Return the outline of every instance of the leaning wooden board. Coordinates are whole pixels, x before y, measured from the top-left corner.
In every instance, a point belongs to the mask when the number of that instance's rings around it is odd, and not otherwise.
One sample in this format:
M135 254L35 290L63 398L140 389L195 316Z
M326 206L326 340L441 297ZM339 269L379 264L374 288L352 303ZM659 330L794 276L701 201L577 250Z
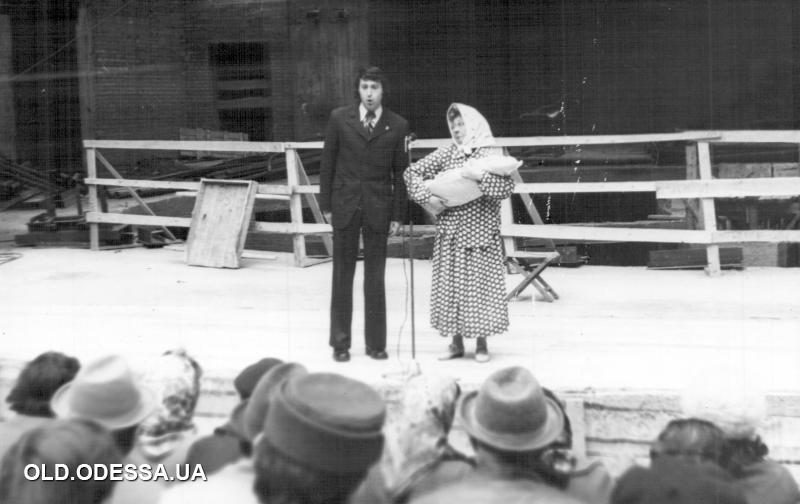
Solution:
M256 182L237 180L218 180L202 179L192 215L192 219L187 240L186 255L188 265L224 268L238 268L248 228L251 222L254 203L258 187Z

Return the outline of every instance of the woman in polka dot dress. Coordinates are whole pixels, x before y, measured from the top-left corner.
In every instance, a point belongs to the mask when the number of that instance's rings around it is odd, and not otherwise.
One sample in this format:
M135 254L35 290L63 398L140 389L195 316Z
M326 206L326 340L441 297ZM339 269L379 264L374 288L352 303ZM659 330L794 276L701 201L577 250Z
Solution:
M486 342L488 336L505 332L509 324L507 304L505 300L504 258L500 233L500 201L513 193L514 183L511 178L484 172L466 161L500 154L485 118L474 108L454 102L448 109L447 118L453 141L452 145L440 148L409 167L404 174L410 198L436 215L437 232L434 247L431 304L431 324L444 337L453 339L442 360L464 357L464 338L476 338L475 360L485 363L490 359ZM460 206L448 207L446 202L432 194L425 183L441 172L460 168L464 177L474 179L480 188L481 196Z

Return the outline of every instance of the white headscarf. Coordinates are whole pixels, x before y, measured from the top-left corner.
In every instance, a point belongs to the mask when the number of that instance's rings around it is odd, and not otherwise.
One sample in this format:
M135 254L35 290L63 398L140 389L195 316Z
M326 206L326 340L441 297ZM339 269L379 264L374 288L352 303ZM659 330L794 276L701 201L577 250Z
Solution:
M451 124L449 119L450 111L454 109L459 112L464 122L466 133L463 142L459 145L453 136L454 143L466 154L471 154L475 149L483 147L491 147L495 146L495 140L492 134L488 121L475 108L459 103L452 103L448 108L447 114L448 128Z

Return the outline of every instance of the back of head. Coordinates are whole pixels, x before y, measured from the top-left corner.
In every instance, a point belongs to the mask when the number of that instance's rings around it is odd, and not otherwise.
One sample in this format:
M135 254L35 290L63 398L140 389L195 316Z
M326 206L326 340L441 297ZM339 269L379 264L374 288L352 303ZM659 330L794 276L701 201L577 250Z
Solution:
M233 383L236 390L242 400L248 399L262 376L274 367L282 363L281 359L271 358L264 358L247 366L236 376Z
M611 497L611 504L694 504L698 503L729 504L743 504L747 502L741 490L733 484L729 475L715 464L703 463L698 464L688 463L683 458L664 456L653 461L650 468L634 467L630 469L619 479Z
M80 368L80 364L77 359L58 352L47 352L38 356L26 365L21 372L6 400L10 405L10 409L20 414L34 416L53 417L54 415L50 407L50 400L55 392L64 384L72 380Z
M93 504L101 502L110 494L114 481L107 479L82 479L77 478L52 481L44 481L39 471L47 471L51 476L55 474L56 464L63 464L72 476L77 475L80 464L100 464L108 468L110 464L121 464L122 458L109 432L93 422L86 420L63 420L29 431L12 446L0 462L0 502L27 504Z
M723 432L715 425L705 420L691 418L687 419L678 419L670 421L652 445L650 454L653 459L663 456L681 457L688 462L711 462L726 467L728 460L728 448Z
M262 434L255 448L256 492L264 502L309 502L316 503L339 502L352 492L364 477L368 468L379 459L383 444L382 429L386 413L384 403L375 390L362 382L333 373L312 373L290 379L283 383L269 407Z

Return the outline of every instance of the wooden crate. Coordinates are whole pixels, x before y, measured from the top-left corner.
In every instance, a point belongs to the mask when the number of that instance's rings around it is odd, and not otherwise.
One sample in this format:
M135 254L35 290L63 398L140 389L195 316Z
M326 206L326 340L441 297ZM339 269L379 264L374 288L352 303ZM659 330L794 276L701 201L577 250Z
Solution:
M253 207L258 186L254 181L202 179L194 208L186 246L187 264L196 266L238 268L247 233L252 217Z

